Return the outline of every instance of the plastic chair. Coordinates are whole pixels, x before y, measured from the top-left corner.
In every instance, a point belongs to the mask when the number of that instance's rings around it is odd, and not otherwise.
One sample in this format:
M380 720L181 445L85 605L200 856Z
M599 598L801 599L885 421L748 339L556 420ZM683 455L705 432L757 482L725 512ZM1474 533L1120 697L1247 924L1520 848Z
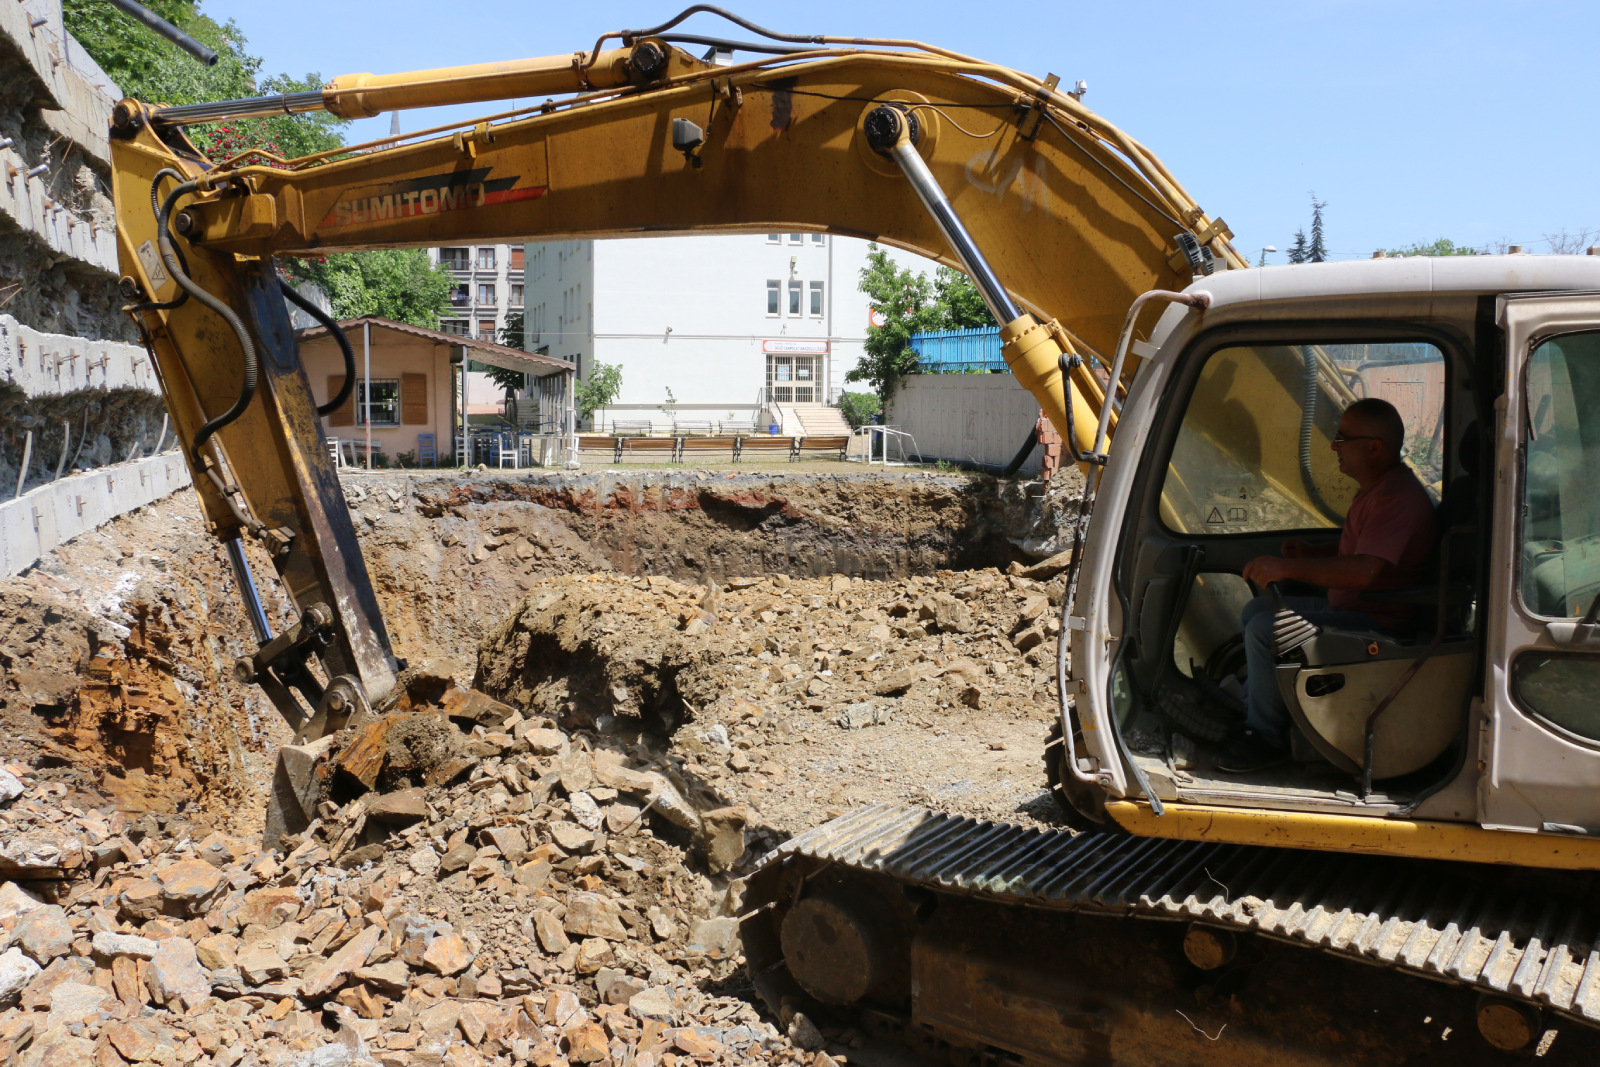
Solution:
M438 457L435 434L431 433L420 433L416 436L418 441L417 454L417 461L419 466L429 462L436 469L438 465Z
M509 466L514 469L519 468L520 450L512 434L505 433L499 433L492 439L497 465L502 468Z

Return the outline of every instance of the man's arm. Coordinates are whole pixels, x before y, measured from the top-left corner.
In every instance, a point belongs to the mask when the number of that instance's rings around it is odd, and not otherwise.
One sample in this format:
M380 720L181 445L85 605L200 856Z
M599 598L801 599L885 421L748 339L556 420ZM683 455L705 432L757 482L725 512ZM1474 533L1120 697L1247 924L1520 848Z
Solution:
M1376 581L1388 563L1378 556L1362 554L1329 558L1308 558L1286 559L1270 556L1258 557L1245 566L1243 573L1245 579L1262 586L1275 581L1294 580L1329 588L1356 589L1367 589Z
M1311 545L1302 539L1294 538L1283 542L1280 550L1283 557L1289 559L1331 558L1338 554L1338 544L1334 542L1318 545Z

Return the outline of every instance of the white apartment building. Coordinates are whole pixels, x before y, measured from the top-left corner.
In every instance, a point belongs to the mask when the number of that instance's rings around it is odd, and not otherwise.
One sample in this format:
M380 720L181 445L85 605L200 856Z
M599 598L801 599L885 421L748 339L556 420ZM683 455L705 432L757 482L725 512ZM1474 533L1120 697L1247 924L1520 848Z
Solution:
M864 240L809 233L709 235L535 243L525 246L525 345L530 350L574 361L579 378L587 378L595 361L622 366L622 389L617 401L594 415L593 425L649 420L662 429L673 421L778 423L785 434L807 432L800 418L816 427L837 414L818 410L835 400L863 353L869 310L858 284L869 246ZM930 262L894 253L923 271L933 268Z
M440 331L495 343L509 313L523 310L524 250L523 245L486 245L447 246L428 250L430 261L447 266L453 275L454 283L447 308L441 310Z

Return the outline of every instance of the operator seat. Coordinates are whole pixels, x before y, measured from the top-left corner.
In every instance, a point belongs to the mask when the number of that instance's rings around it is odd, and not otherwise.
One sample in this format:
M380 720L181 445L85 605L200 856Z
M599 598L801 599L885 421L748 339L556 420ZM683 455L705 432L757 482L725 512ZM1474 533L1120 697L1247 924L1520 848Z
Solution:
M1325 626L1279 659L1276 679L1294 725L1293 744L1296 758L1321 759L1368 782L1399 777L1424 768L1445 753L1461 731L1475 650L1472 613L1477 548L1476 525L1479 484L1477 424L1464 433L1458 459L1465 472L1446 486L1435 510L1441 534L1433 556L1434 585L1366 594L1370 599L1409 603L1432 617L1412 635ZM1392 699L1374 720L1374 713L1392 692ZM1416 667L1397 693L1395 686Z

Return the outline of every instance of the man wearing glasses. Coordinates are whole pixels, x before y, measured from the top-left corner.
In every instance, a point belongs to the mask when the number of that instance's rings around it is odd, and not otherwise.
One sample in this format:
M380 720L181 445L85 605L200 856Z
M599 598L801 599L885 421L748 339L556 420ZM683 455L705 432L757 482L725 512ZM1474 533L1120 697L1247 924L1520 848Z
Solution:
M1259 586L1288 579L1327 588L1327 597L1283 597L1286 604L1313 625L1403 632L1413 627L1411 606L1364 599L1363 592L1422 585L1437 536L1433 501L1401 457L1404 438L1404 422L1391 403L1369 397L1352 403L1344 412L1332 443L1341 473L1357 481L1359 489L1349 509L1338 545L1312 546L1297 538L1282 543L1282 556L1260 556L1246 565L1242 576ZM1275 766L1288 760L1290 719L1274 677L1274 598L1263 595L1252 600L1242 611L1247 661L1247 726L1227 742L1217 768L1229 773L1245 773Z

